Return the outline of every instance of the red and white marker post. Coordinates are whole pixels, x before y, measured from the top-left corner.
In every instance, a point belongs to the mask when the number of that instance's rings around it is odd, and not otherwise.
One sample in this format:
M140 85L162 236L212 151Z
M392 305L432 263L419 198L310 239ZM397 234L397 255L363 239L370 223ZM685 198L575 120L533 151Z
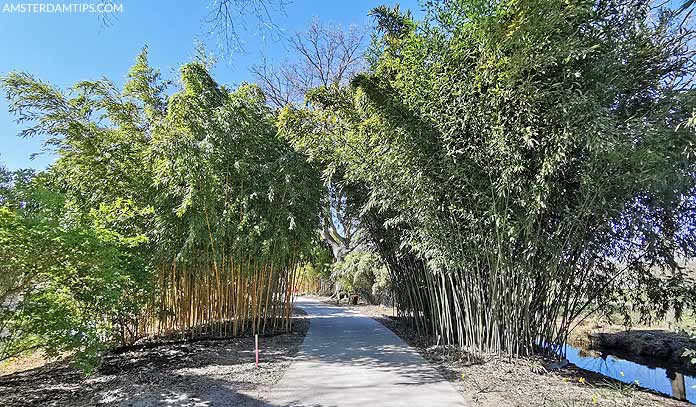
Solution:
M259 355L258 338L258 334L255 334L255 352L256 360L255 365L256 363L256 368L258 368L259 359Z

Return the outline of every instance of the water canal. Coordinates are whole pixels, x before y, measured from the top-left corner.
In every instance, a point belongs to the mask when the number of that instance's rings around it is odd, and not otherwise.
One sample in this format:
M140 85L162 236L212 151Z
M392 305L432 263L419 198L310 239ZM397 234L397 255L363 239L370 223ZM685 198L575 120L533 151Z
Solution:
M595 356L598 352L586 352L566 344L565 350L568 361L583 369L595 372L628 384L636 384L641 387L650 389L675 398L696 404L696 376L680 372L679 369L673 370L655 366L651 366L649 362L639 363L606 353Z

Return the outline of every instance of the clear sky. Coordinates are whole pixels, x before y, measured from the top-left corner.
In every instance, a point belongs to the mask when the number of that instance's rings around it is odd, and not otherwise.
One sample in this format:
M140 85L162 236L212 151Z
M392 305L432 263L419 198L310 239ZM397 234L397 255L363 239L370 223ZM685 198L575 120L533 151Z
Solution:
M5 75L13 70L24 71L64 89L78 81L107 77L121 85L129 68L142 47L148 45L151 65L160 69L165 77L175 77L176 67L192 58L195 40L202 41L210 50L221 55L218 38L207 35L210 0L196 1L158 1L114 0L114 4L123 4L123 13L115 13L110 26L104 27L96 13L19 13L2 12L7 5L31 2L16 0L0 0L0 75ZM273 22L286 34L303 31L315 17L323 22L347 26L352 24L365 25L373 23L367 14L370 9L381 4L396 4L393 0L374 1L366 0L293 0L282 10L271 10ZM245 51L219 56L220 61L214 72L215 79L220 83L232 85L253 79L248 68L263 58L280 60L287 52L283 43L271 32L259 29L253 15L246 15L238 25ZM24 139L17 136L21 128L8 111L8 104L3 93L0 103L0 163L10 169L27 168L45 169L55 158L49 154L43 154L31 160L29 155L41 151L41 139ZM417 0L400 0L402 9L411 9L415 15L421 14ZM45 3L62 3L58 0ZM65 0L64 5L75 1Z

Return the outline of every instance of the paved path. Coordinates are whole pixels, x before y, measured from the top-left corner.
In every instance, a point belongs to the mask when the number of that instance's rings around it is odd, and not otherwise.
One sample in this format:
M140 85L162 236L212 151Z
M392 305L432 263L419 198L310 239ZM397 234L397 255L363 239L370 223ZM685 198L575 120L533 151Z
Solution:
M463 399L452 386L413 349L387 328L373 319L355 312L299 297L295 303L310 315L310 327L296 360L268 396L269 406L335 407L354 406L366 407L379 406L406 406L410 407L433 406L465 406Z

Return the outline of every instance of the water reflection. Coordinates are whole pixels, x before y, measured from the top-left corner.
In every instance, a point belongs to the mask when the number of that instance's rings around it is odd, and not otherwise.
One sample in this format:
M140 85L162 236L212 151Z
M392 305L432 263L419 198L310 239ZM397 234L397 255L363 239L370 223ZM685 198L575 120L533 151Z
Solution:
M637 383L642 387L651 389L670 396L696 404L696 377L687 375L668 369L653 367L622 359L612 355L600 354L596 352L584 352L566 344L566 357L572 363L581 368L599 373L625 383Z

